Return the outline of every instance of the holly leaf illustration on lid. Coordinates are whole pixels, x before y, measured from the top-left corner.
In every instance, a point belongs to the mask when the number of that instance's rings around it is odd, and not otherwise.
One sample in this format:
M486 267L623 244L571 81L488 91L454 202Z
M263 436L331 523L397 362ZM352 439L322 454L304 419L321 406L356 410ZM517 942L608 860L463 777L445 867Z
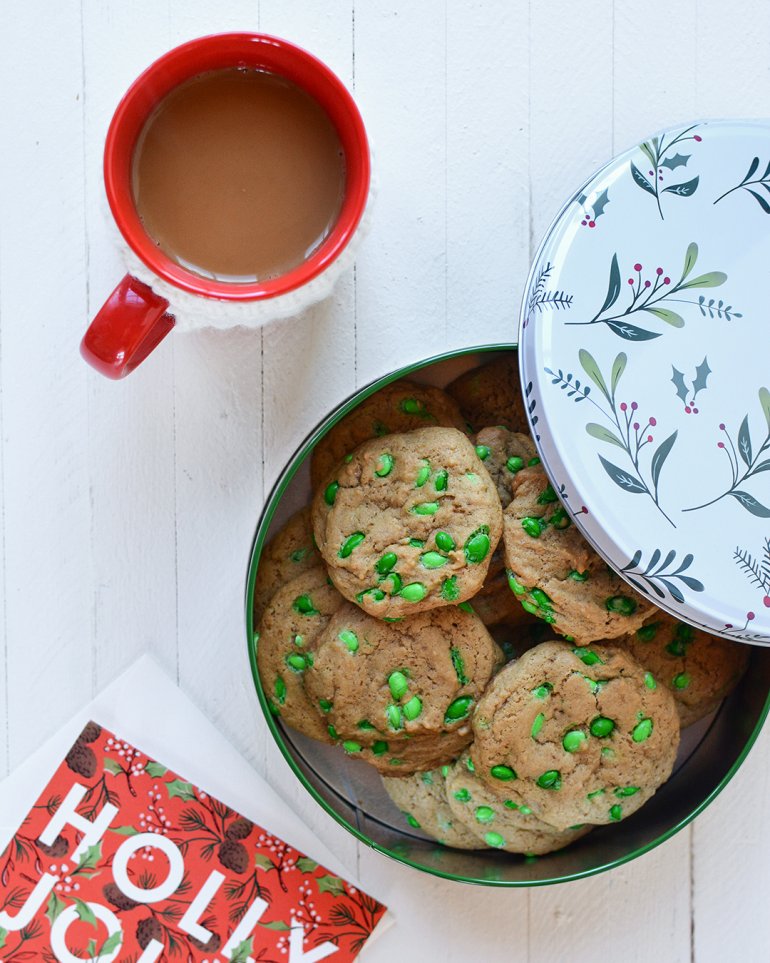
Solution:
M671 381L675 386L677 395L686 405L688 392L685 382L684 373L672 366L673 375Z
M185 801L195 800L192 783L185 782L180 779L176 779L171 782L167 783L166 787L169 798L178 797Z
M677 153L671 157L663 160L660 166L667 168L672 171L678 167L685 166L692 155L685 155Z

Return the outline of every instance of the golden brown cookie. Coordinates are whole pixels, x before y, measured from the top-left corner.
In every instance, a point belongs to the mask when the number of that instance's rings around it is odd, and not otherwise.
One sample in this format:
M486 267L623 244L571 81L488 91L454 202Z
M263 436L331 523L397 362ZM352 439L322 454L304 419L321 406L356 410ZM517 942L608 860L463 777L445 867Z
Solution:
M344 602L342 596L329 584L325 568L319 564L314 568L294 578L277 591L268 604L259 626L257 646L257 662L263 688L272 709L287 725L321 741L332 742L325 722L316 704L307 697L303 682L307 670L312 667L320 635L331 617Z
M539 820L528 806L517 802L511 798L503 798L491 790L476 776L474 764L467 753L448 769L446 780L446 796L455 827L462 828L476 840L476 844L520 854L540 855L559 850L589 832L592 827L584 824L560 831Z
M598 639L612 639L636 631L654 610L654 605L629 587L590 547L573 523L569 510L562 504L541 466L521 470L512 482L513 500L504 513L504 545L511 589L525 609L545 620L559 633L581 643L589 643Z
M354 605L344 604L330 620L317 645L313 666L305 674L306 691L325 714L332 732L349 754L362 758L392 776L434 768L457 757L471 739L470 717L475 705L502 659L501 652L477 617L453 605L389 623L372 618Z
M631 635L619 640L644 667L649 670L656 681L666 686L672 693L675 699L682 727L687 727L712 712L737 684L749 663L749 647L742 643L717 637L684 623L661 611L657 611L641 628Z
M575 647L565 643L548 642L531 649L497 675L478 704L473 720L474 742L470 751L477 776L497 795L527 806L538 819L561 831L582 823L604 824L623 819L641 807L671 774L679 741L679 721L673 697L667 689L650 683L649 673L620 646Z
M532 436L519 432L513 432L503 427L491 427L480 430L475 439L476 452L489 472L497 488L503 508L506 508L512 499L511 487L514 478L522 469L540 464L540 460Z
M269 601L278 589L287 582L321 563L320 556L314 545L310 520L310 507L305 507L293 515L273 537L261 553L254 591L254 625L256 626L261 618Z
M418 773L404 778L382 777L383 786L395 804L401 811L408 825L415 829L420 829L444 845L460 849L483 849L483 843L454 816L447 799L445 777L450 767L446 765L439 768Z
M335 586L347 598L378 618L400 617L464 601L480 590L502 530L502 512L495 486L468 439L456 429L437 427L374 439L356 448L349 461L341 463L313 500L312 515L315 538Z
M467 426L455 401L439 388L406 380L398 380L382 388L367 398L338 422L316 445L313 451L311 465L311 482L315 491L336 464L365 441L389 434L405 432L428 426L448 426L467 432Z
M461 375L447 386L446 392L455 399L466 419L476 428L486 425L502 425L515 432L528 432L529 428L520 383L517 352L509 351L494 360Z

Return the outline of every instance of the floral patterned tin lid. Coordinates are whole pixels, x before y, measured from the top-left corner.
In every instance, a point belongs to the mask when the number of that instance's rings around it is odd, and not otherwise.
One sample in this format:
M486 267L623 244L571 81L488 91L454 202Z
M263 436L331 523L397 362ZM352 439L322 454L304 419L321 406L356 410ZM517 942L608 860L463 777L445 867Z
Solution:
M672 614L719 636L770 645L770 315L766 306L770 255L770 124L722 120L666 130L612 160L576 193L557 216L538 252L523 299L519 342L521 372L533 431L548 472L585 536L627 581Z

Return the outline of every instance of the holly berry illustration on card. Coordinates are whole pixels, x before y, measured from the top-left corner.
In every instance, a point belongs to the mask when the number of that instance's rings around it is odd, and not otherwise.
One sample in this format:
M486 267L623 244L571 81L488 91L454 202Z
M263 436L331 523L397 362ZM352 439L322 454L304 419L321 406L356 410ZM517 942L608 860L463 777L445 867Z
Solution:
M355 959L386 912L384 905L92 721L88 723L0 858L0 961L37 960L46 963L176 963L313 963L327 959L342 963Z

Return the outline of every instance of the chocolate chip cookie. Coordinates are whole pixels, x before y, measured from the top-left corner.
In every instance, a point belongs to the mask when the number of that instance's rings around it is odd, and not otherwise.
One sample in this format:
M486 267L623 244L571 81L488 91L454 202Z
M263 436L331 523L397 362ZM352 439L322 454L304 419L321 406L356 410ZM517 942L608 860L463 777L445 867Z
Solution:
M444 845L460 849L478 849L484 847L476 835L472 833L454 816L447 799L445 778L450 766L446 765L439 768L418 773L404 778L382 777L383 786L395 804L401 811L408 825L414 829L420 829Z
M370 439L429 426L445 426L454 427L464 432L468 430L456 402L439 388L406 380L399 380L386 386L367 398L338 422L316 445L313 451L311 465L311 480L314 491L337 464L362 443Z
M468 439L455 428L434 427L375 439L358 446L349 461L341 462L314 497L312 515L315 538L335 586L347 598L378 618L395 618L461 602L474 595L482 586L502 529L502 512L495 486Z
M641 628L631 635L619 640L652 675L657 682L667 687L674 696L682 727L688 726L712 712L726 695L736 686L748 664L750 648L744 644L717 637L684 623L661 611L657 611Z
M307 697L303 682L307 670L312 667L320 635L332 616L344 602L342 596L329 584L325 568L318 563L314 568L289 581L273 595L260 622L257 646L257 662L263 688L272 709L288 725L315 739L332 742L327 726L316 704Z
M321 563L320 556L314 545L310 519L310 508L305 507L293 515L273 537L263 550L259 562L259 567L254 590L254 624L257 625L262 616L269 601L278 589L287 582Z
M511 589L525 609L548 622L559 633L578 642L617 638L637 630L654 611L654 606L631 588L593 551L574 525L570 511L561 502L540 465L521 470L512 481L513 499L504 514L504 545Z
M622 648L606 645L579 647L550 641L533 648L508 665L497 675L478 704L473 719L474 742L470 751L477 775L494 794L529 808L538 819L561 831L579 824L605 824L621 820L640 808L671 774L679 741L679 722L673 696Z
M477 428L487 425L502 425L515 432L529 432L524 400L521 390L516 351L510 351L496 359L461 375L447 386L446 392L457 401L463 414L472 425Z
M559 850L589 832L592 827L584 824L560 831L539 820L528 806L511 798L505 798L490 790L475 773L475 766L467 754L447 769L446 794L450 811L458 828L463 828L476 840L476 844L520 854L540 855Z
M400 775L436 767L457 757L471 740L471 712L503 657L499 649L476 616L455 606L442 607L391 624L371 617L355 606L347 603L334 614L319 639L313 665L305 674L306 692L325 715L331 734L349 754L364 759L390 775Z

